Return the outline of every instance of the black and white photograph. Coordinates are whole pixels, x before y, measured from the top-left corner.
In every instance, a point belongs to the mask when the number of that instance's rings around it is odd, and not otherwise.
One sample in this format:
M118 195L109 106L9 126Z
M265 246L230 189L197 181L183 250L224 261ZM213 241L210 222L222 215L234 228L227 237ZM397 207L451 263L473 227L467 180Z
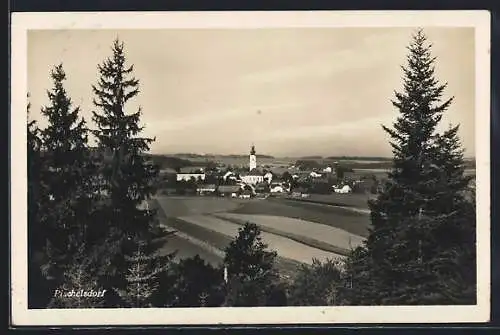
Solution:
M12 22L11 197L12 321L27 325L62 324L173 324L439 322L488 321L490 308L489 117L489 14L485 12L386 12L86 13L16 13Z

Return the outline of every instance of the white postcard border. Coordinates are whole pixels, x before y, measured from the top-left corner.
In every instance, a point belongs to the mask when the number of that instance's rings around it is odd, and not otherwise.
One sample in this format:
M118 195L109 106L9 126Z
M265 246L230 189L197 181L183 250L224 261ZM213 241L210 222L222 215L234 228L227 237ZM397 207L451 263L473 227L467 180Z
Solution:
M490 316L490 14L486 11L359 11L345 12L323 11L300 11L294 12L174 12L68 13L13 13L11 28L11 207L11 304L13 325L147 325L260 324L362 323L435 323L480 322L488 321ZM275 28L280 27L475 27L476 69L476 130L477 246L477 305L471 306L319 307L197 308L180 308L65 310L48 309L42 310L28 310L27 305L27 184L26 132L27 56L27 31L38 29L162 29L217 28Z

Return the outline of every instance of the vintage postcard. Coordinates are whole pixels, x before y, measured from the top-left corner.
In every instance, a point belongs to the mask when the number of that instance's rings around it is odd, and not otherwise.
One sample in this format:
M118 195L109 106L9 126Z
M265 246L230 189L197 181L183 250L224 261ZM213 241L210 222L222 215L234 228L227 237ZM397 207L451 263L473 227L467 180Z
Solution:
M485 322L490 318L490 17L487 11L363 12L206 12L16 13L12 14L11 69L11 304L13 325L185 325Z

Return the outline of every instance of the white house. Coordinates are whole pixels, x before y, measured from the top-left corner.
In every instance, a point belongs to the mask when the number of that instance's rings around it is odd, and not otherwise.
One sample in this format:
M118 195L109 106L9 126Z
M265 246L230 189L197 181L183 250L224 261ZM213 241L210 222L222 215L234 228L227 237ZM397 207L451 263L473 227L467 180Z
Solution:
M332 173L332 168L329 166L328 166L322 170L324 171L322 172L331 173Z
M286 193L290 191L288 184L281 182L272 182L270 186L270 192L273 193Z
M271 193L284 193L286 192L285 188L281 185L275 185L271 187L270 190Z
M352 188L348 185L344 185L342 188L338 188L334 187L335 194L336 193L344 193L342 194L350 193L352 192Z

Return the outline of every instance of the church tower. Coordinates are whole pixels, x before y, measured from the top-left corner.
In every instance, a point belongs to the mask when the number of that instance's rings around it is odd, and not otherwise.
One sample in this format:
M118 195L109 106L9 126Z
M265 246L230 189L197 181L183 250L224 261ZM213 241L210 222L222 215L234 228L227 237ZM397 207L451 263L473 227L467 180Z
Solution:
M256 168L257 168L257 164L255 148L254 145L252 145L249 158L249 169L250 171Z

